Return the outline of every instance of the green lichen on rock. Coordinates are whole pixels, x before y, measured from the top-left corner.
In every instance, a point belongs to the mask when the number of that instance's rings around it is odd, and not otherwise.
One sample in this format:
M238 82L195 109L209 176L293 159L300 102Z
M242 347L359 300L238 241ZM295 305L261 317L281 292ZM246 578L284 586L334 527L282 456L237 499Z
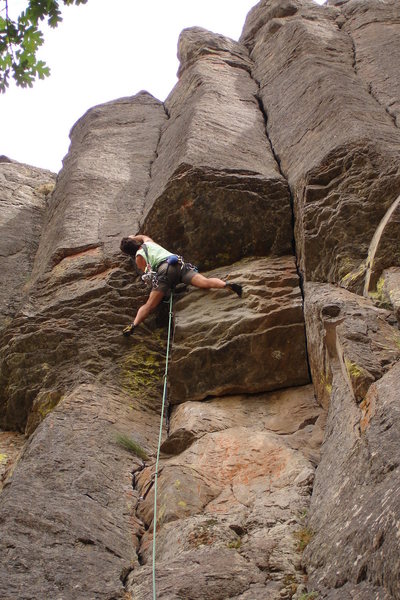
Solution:
M122 387L130 396L139 397L144 394L148 395L158 387L160 382L162 367L159 353L150 350L144 347L143 344L139 344L130 352L122 358L119 364L120 368L120 380Z
M37 407L37 411L40 415L43 420L58 404L62 398L62 394L58 391L48 392L40 396L40 401Z
M364 278L366 270L366 264L364 261L358 265L354 259L348 258L343 258L339 269L339 273L340 283L343 287L348 288L352 288L360 284L361 280Z
M341 260L339 270L339 277L343 280L348 280L352 275L352 271L355 266L355 260L348 257L343 257Z
M363 373L363 370L354 363L349 360L350 359L345 359L345 365L348 373L351 378L356 379L360 377Z
M332 386L331 379L332 379L330 374L325 374L321 373L320 378L321 385L327 393L330 396L332 392Z
M0 320L0 328L5 328L9 326L12 322L12 318L7 316Z
M31 413L29 414L26 426L26 432L29 436L37 427L54 409L60 402L63 396L60 390L47 390L39 393L33 403Z
M34 192L40 195L44 195L46 196L50 194L54 191L55 187L55 182L48 182L40 185L34 189Z
M392 305L389 297L386 293L385 288L385 280L383 276L381 276L377 283L375 292L369 292L369 295L372 301L378 306L385 309L390 310L392 309Z
M241 546L241 540L242 539L238 538L237 539L230 541L227 545L228 548L238 550Z
M208 546L213 544L216 539L216 535L212 528L207 526L204 524L198 524L188 536L188 542L190 547L194 548L198 548L201 546Z

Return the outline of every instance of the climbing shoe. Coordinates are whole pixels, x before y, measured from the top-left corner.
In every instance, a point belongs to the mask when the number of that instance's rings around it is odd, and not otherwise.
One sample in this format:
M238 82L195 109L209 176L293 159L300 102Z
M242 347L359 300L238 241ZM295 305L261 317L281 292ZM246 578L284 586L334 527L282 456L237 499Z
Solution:
M132 323L124 328L122 334L126 337L128 337L134 333L135 325Z
M242 287L240 284L232 283L227 283L226 286L227 287L231 289L234 292L240 297L242 297Z

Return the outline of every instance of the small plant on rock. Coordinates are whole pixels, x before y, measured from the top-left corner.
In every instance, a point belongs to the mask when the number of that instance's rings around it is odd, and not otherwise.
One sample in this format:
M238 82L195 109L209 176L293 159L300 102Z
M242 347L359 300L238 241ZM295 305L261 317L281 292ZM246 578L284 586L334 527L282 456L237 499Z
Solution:
M282 582L286 589L286 593L290 595L287 597L293 598L297 590L298 586L298 584L294 575L292 574L288 574L284 577Z
M294 532L294 536L297 540L297 544L296 548L299 552L303 552L304 550L311 540L313 536L313 533L310 528L304 527L299 530Z
M228 543L227 546L228 548L233 549L239 549L241 546L241 539L239 538L234 540L233 540Z
M128 435L120 433L116 435L116 439L117 443L138 457L144 460L149 460L149 457L144 449L135 441L130 437Z

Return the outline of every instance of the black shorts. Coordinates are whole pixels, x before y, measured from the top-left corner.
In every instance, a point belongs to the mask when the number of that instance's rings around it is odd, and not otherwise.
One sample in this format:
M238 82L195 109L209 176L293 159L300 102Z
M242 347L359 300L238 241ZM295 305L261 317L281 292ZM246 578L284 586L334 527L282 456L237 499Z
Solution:
M198 270L193 267L185 264L178 263L174 265L170 265L166 262L164 262L157 268L157 283L153 284L153 290L159 291L166 294L179 283L189 284Z

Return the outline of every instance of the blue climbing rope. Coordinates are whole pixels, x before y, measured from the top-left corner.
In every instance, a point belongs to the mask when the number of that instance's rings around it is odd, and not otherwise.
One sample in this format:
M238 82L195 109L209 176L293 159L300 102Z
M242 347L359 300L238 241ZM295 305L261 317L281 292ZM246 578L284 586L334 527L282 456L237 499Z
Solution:
M156 550L156 537L157 515L157 493L158 469L162 436L164 412L167 393L167 384L168 368L171 333L173 297L173 292L171 291L169 306L169 317L168 332L165 369L161 414L158 444L155 472L154 487L154 506L153 529L153 540L152 563L153 596L153 600L156 600L155 564Z

